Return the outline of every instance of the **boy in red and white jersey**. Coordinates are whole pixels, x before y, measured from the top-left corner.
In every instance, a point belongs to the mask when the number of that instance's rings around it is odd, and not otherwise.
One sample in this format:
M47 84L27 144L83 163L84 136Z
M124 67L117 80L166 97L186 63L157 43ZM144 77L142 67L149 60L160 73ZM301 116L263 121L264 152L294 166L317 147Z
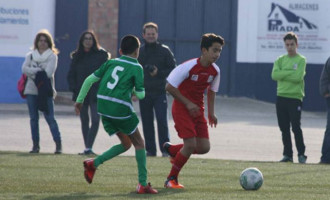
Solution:
M211 127L216 127L217 123L217 118L214 112L215 96L219 88L220 76L220 69L215 63L218 59L225 43L224 39L220 36L212 33L207 33L202 36L201 41L201 56L187 61L175 68L170 74L167 79L166 89L174 98L172 109L172 113L176 128L179 137L183 139L183 144L179 144L175 145L168 142L164 143L164 148L171 157L172 167L164 186L167 188L184 188L184 186L178 183L178 175L182 168L188 160L191 154L205 154L210 150L210 146L207 122L204 116L204 92L207 88L208 118L208 122Z

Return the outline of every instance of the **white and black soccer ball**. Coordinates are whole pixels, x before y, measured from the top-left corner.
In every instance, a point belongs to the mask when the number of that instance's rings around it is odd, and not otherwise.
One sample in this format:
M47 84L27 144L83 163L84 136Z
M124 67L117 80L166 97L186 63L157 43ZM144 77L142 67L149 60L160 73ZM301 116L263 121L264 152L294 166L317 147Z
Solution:
M247 168L244 170L242 172L240 176L240 185L246 190L257 190L262 186L263 182L264 181L263 176L260 170L254 167L250 167L252 168Z

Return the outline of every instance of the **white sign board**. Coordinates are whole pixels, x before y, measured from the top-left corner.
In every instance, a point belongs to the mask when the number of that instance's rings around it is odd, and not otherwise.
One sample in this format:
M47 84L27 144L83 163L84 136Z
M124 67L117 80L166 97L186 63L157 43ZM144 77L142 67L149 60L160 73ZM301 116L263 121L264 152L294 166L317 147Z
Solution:
M286 53L283 41L283 37L287 32L292 31L298 35L298 52L307 57L307 63L314 64L324 64L330 54L330 1L323 0L239 0L238 9L237 55L237 62L258 63L273 63L278 56Z
M55 10L55 0L0 0L0 57L4 56L15 57L23 57L30 49L33 45L34 40L35 36L39 30L44 29L48 29L50 33L54 36Z

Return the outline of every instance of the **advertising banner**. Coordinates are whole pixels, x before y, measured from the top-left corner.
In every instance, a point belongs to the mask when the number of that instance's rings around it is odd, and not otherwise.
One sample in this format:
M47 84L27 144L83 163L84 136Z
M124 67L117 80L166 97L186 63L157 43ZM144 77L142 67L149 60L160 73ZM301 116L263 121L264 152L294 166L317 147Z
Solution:
M314 64L324 64L326 60L330 55L330 1L322 0L247 0L239 0L238 13L237 53L237 62L260 63L273 63L277 57L286 52L283 40L283 36L288 32L292 31L298 35L298 52L307 57L307 63Z
M0 0L0 57L4 56L9 57L23 57L29 50L29 48L33 46L33 41L36 34L39 30L44 29L48 29L53 36L54 31L55 9L55 0Z

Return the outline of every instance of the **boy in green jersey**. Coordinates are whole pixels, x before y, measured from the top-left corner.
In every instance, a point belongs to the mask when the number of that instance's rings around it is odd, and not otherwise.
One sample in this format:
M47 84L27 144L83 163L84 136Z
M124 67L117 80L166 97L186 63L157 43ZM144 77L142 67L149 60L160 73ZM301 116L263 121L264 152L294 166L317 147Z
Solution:
M276 108L278 123L280 129L282 133L282 140L284 147L282 160L279 162L293 162L293 155L290 128L290 124L294 134L298 156L299 163L306 163L307 156L305 154L305 147L302 130L301 129L301 118L302 102L304 95L304 80L306 65L306 58L297 52L298 42L297 35L292 32L288 32L284 37L285 46L288 53L279 57L274 64L271 76L274 81L277 81L277 93Z
M75 104L75 108L76 114L79 114L84 99L90 88L95 82L100 81L97 97L98 112L101 116L104 128L110 136L115 134L119 137L121 144L116 145L94 159L87 159L83 162L85 170L84 171L85 178L88 183L92 183L93 177L98 166L104 162L128 150L133 143L136 151L135 153L138 170L138 185L136 191L140 194L148 193L155 194L159 192L152 188L149 182L147 184L146 153L143 139L137 127L139 122L131 101L132 93L139 99L143 99L145 95L143 81L144 83L143 71L142 66L138 63L137 59L139 52L140 43L138 38L132 35L128 35L122 38L120 51L121 57L109 60L91 75L87 77L83 84Z

